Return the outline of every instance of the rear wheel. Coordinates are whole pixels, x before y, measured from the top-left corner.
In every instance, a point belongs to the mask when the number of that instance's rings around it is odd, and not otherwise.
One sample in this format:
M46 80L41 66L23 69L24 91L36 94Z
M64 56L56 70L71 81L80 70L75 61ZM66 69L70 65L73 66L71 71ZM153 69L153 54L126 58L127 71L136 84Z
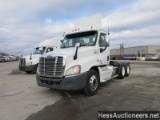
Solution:
M99 85L99 76L97 72L97 71L94 70L90 70L88 73L86 84L86 88L84 90L84 94L88 96L91 96L97 93Z
M130 64L129 63L125 63L125 77L128 77L130 75L131 67L130 69Z
M123 79L125 76L125 65L122 63L120 63L119 70L119 74L118 78Z

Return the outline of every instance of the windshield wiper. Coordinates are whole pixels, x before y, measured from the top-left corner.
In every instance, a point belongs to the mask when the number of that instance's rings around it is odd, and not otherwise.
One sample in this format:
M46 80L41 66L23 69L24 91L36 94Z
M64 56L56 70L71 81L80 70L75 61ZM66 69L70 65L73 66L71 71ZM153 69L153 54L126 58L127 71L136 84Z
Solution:
M60 47L63 48L69 48L66 46L62 46L64 47Z
M87 46L89 45L83 44L80 45L83 46Z

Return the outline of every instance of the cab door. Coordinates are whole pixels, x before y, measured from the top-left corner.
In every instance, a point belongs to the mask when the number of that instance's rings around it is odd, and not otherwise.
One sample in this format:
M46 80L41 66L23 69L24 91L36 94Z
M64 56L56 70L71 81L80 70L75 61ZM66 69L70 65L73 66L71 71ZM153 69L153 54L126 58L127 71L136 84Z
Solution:
M101 64L106 64L104 65L109 64L110 56L110 54L108 46L109 44L105 41L108 41L108 37L106 33L100 33L99 38L99 44L100 52L99 56L100 54Z

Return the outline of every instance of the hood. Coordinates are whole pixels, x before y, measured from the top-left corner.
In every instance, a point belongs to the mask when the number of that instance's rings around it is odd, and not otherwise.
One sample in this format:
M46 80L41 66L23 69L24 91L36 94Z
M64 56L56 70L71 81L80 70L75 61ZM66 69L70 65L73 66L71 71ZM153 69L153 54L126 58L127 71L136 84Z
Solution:
M48 53L46 53L42 55L43 57L52 56L64 56L64 55L69 57L70 56L74 56L76 51L76 47L70 47L72 48L68 48L58 49ZM91 51L95 48L92 46L82 46L84 47L79 47L78 50L77 55L79 56L80 53L89 53L86 51Z
M82 71L86 70L84 69L85 67L87 65L85 64L82 64L83 61L84 63L84 59L85 61L87 57L88 61L94 61L90 63L93 63L96 62L96 55L100 54L99 53L99 48L98 48L95 46L81 46L83 47L79 47L78 50L77 54L77 58L75 61L73 58L75 54L76 50L76 47L68 48L59 49L55 50L52 52L47 53L42 55L42 57L55 56L63 56L65 57L64 61L65 67L65 71L72 67L72 66L79 65L86 65L84 66L82 66L82 70L83 69L85 70L83 70ZM89 65L91 66L93 64ZM88 62L87 64L88 65Z
M24 56L21 58L30 59L30 55L25 55L27 56Z
M42 55L42 57L53 56L65 56L67 60L68 64L67 62L67 65L71 64L70 65L73 63L73 64L76 63L72 61L75 61L73 58L75 54L76 50L76 47L71 47L73 48L69 48L59 49L52 52L47 53ZM79 47L78 49L76 62L79 61L83 61L85 57L93 56L95 47L91 46L82 46L84 47Z
M30 56L33 58L33 57L37 57L42 55L40 54L33 54L31 55L27 55L22 57L23 58L30 58Z
M67 55L65 56L73 55L75 53L76 49L77 48L73 47L71 48L67 48L59 49L55 49L54 51L47 53L46 53L41 56L45 57L51 55L52 56L56 56L61 55L59 56Z
M34 59L40 59L38 58L42 55L40 54L32 54L32 55L28 55L21 57L24 58L27 60L30 60L30 56L32 57L32 61Z

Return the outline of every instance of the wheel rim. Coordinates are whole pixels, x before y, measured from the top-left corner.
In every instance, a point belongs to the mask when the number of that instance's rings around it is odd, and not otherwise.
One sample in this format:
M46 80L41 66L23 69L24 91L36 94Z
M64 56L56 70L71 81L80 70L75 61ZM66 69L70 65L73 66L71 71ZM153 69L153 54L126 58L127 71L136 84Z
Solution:
M122 74L124 77L125 73L125 69L126 68L122 67Z
M128 64L127 69L127 74L131 73L130 72L130 68Z
M89 82L89 86L92 91L95 91L97 89L98 85L98 80L96 76L94 75L92 76L91 77Z

